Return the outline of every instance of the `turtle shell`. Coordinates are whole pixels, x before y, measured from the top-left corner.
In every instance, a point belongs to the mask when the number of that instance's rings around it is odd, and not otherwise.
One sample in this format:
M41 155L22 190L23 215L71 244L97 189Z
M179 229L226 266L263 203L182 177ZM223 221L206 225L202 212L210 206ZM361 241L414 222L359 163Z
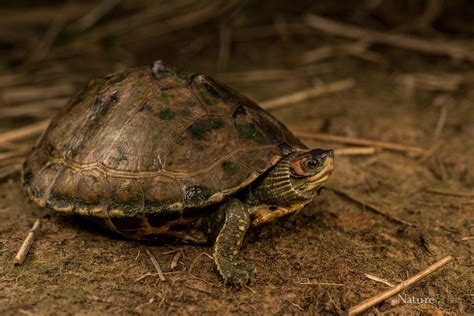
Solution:
M136 224L141 226L143 218L147 218L151 226L158 226L178 216L197 217L207 207L244 188L290 152L306 148L284 125L247 98L207 76L176 70L157 61L150 67L141 67L109 75L93 81L81 92L71 99L38 140L26 161L23 172L24 189L33 201L56 211L104 219L128 217L127 225L133 224L133 219L139 219ZM116 223L107 225L120 232L127 231Z

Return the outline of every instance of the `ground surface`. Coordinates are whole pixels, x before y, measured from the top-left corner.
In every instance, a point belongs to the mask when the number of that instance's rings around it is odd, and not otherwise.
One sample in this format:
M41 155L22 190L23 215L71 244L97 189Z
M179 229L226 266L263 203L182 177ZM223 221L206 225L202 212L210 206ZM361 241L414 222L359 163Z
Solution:
M309 100L271 112L281 121L302 130L373 139L428 148L436 141L438 145L429 157L415 158L399 152L383 151L367 156L336 156L336 171L326 190L300 213L252 231L246 240L242 256L256 265L256 279L246 288L225 287L212 269L211 247L183 245L155 245L120 239L84 221L56 216L28 202L22 191L18 173L3 178L0 184L0 315L33 314L111 314L212 313L285 314L305 311L339 315L363 300L387 289L387 285L367 278L364 274L374 275L396 284L447 255L455 259L441 270L402 293L403 297L434 298L434 304L407 304L388 300L368 312L473 314L472 239L474 235L474 87L472 65L442 57L434 57L403 50L380 48L378 63L347 55L335 56L311 65L301 65L296 59L302 52L323 44L317 35L267 38L233 43L227 71L289 68L296 75L269 81L227 83L257 101L265 100L311 87L314 82L328 82L352 77L356 84L353 89ZM213 75L217 73L215 62L218 49L212 46L189 57L188 53L176 53L176 43L165 42L158 52L135 56L130 64L145 64L157 58ZM463 81L451 91L425 90L400 84L400 74L429 73L443 78L450 74L461 76ZM12 260L36 217L43 219L43 226L23 266L13 266ZM415 227L400 224L375 213L337 192L341 191L378 207L391 216L412 223ZM34 121L31 117L15 118L0 118L3 131ZM116 62L103 63L101 54L89 63L102 63L102 68L90 72L90 77L116 69ZM145 246L155 255L164 272L167 281L160 281L145 250ZM335 148L343 145L304 140L311 147ZM429 188L467 193L463 196L430 193ZM440 132L436 132L441 113L448 114ZM174 270L169 266L178 251L181 255ZM75 88L89 79L85 75L73 82ZM301 69L311 70L311 76L301 75ZM32 144L34 137L23 143Z

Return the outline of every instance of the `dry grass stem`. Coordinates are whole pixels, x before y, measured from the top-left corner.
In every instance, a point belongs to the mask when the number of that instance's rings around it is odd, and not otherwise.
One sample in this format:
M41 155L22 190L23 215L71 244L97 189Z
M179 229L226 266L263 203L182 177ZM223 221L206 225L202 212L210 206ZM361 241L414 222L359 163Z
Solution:
M413 227L416 227L416 225L412 223L406 221L395 217L380 209L379 207L372 204L368 203L357 197L347 192L337 189L330 187L332 188L328 188L337 194L343 196L348 199L359 204L365 209L367 209L375 213L384 217L393 222L398 224L405 225Z
M7 143L11 141L22 139L28 137L33 136L42 132L50 123L50 119L49 119L38 122L12 130L6 132L0 133L0 145Z
M242 72L237 72L221 73L216 76L219 80L232 83L237 82L253 82L264 81L283 80L286 78L295 76L295 72L290 70L282 69L263 69L261 70L253 70Z
M57 16L58 12L58 8L50 5L36 6L34 10L26 10L23 8L4 8L0 9L0 13L2 17L0 20L0 26L7 28L10 24L17 25L24 25L33 26L36 24L47 24ZM68 17L69 21L77 18L92 7L92 3L69 3L61 8L61 14Z
M374 43L383 44L400 48L412 50L428 54L449 56L454 59L462 59L470 61L474 61L474 51L465 48L447 41L429 40L404 35L392 34L370 30L354 25L339 22L313 14L308 14L303 18L306 24L320 31L333 35L365 41L369 43Z
M141 28L139 32L133 37L124 38L124 40L127 44L131 44L152 39L153 38L174 32L206 22L221 15L237 4L237 1L225 1L227 2L218 3L193 10L188 10L184 11L184 14L174 16L168 19L151 24Z
M158 273L154 273L148 272L134 280L136 282L138 282L144 279L149 276L155 276L159 275Z
M364 41L359 41L359 42L341 45L333 46L325 46L314 49L306 52L302 55L301 60L303 64L313 63L319 61L332 57L340 55L349 55L365 60L379 64L386 64L386 61L383 56L377 53L368 51L367 48L367 43Z
M157 272L160 281L166 281L166 279L156 258L146 247L145 250L145 251L149 257L154 267Z
M354 87L355 83L354 79L345 79L343 80L337 81L325 84L318 85L312 88L306 89L298 92L268 100L260 102L259 101L259 105L264 109L269 110L273 110L288 106L297 103L302 102L308 99L332 93L348 90Z
M232 41L232 28L225 24L222 24L220 28L219 37L219 49L217 61L217 69L221 72L227 70L229 63L231 53Z
M368 155L372 155L380 151L378 148L374 147L344 147L342 148L337 148L333 150L336 155L347 156Z
M64 27L64 16L59 12L52 20L44 36L36 41L36 46L32 49L32 53L28 58L24 60L23 65L26 65L38 62L46 58L50 52L56 40Z
M319 69L316 67L307 67L302 67L291 69L257 69L245 71L234 72L230 72L218 73L215 77L224 82L238 83L243 82L276 81L286 80L291 79L291 80L304 78L305 77L317 76L319 73Z
M307 280L309 281L299 283L302 285L312 285L325 286L329 286L344 287L346 285L338 283L318 282L315 282L311 281Z
M21 170L22 166L22 161L12 165L5 166L1 168L0 169L0 180L2 180L11 176L15 174Z
M29 150L29 148L21 147L20 149L6 152L0 153L0 165L4 160L8 160L14 158L19 158L24 157Z
M4 90L0 95L0 99L2 99L5 103L10 104L49 99L60 97L68 97L76 91L76 87L72 84L68 83L62 83L45 87L39 86L21 86L8 89Z
M163 21L170 17L175 16L190 9L196 10L198 8L190 7L194 1L190 0L180 0L178 1L168 2L166 6L160 5L149 6L144 10L140 10L135 14L117 19L113 19L109 22L103 25L99 25L91 30L88 35L95 39L114 35L119 35L131 30L135 31L141 27L151 24L157 21Z
M41 227L41 223L40 219L37 219L32 227L29 232L20 249L14 258L14 264L17 265L21 265L24 261L33 243L35 235L40 228Z
M441 109L437 124L433 133L433 139L431 148L437 145L441 137L441 134L446 122L448 113L448 109L447 106L442 106Z
M21 105L9 106L0 108L0 117L6 118L8 117L33 116L37 118L46 117L50 117L59 109L66 104L67 100L66 98L53 98L53 99L38 101L40 102L33 102Z
M171 270L175 269L182 254L181 251L177 251L172 260L170 264L170 268Z
M419 73L415 73L411 74L406 74L398 76L398 82L406 87L408 90L413 91L416 89L420 90L429 91L453 92L459 89L464 78L458 74L446 74L448 73L441 74Z
M296 136L300 137L304 139L308 139L317 141L337 143L365 146L376 147L394 151L403 152L416 157L423 155L426 151L420 147L408 146L400 144L388 142L351 137L328 134L306 132L298 130L298 127L294 126L290 126L290 128Z
M281 36L281 32L275 27L275 23L271 25L255 26L246 27L235 29L233 39L240 42L251 41L264 38L277 36ZM287 35L310 35L313 33L311 29L305 25L298 23L285 23L285 31Z
M211 259L213 262L214 258L212 256L204 252L201 253L194 258L188 270L188 273L191 274L192 274L192 269L193 271L194 266L199 258L204 255Z
M376 277L378 276L371 275L366 273L365 275L364 273L364 276L370 279L387 285L391 287L395 286L386 280L382 278Z
M121 0L103 0L94 9L90 11L76 22L74 24L72 27L75 31L82 32L92 27L101 19L109 13L120 4Z
M446 190L433 188L430 188L426 189L427 192L442 195L446 195L453 196L470 198L474 197L474 192L462 192Z
M360 313L402 291L410 287L431 274L445 265L452 260L452 256L447 256L410 278L404 281L396 286L373 297L368 299L357 305L349 309L349 315L356 315Z

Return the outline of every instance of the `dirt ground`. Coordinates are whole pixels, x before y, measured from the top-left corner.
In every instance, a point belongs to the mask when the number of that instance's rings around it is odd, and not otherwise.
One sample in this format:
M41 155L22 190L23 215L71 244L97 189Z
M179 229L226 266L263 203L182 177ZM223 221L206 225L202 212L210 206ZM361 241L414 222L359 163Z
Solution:
M30 203L22 191L18 167L38 134L7 142L0 140L1 154L10 152L14 143L22 154L0 163L0 315L137 314L288 314L304 312L324 314L344 314L352 306L389 288L387 284L367 278L368 273L396 285L449 254L454 259L440 270L401 293L404 298L432 298L432 303L407 303L395 297L368 309L368 313L473 315L474 157L474 75L471 61L423 53L385 45L372 46L358 54L348 53L347 45L355 41L318 32L302 24L297 28L285 28L285 15L278 15L277 23L263 19L259 26L228 28L221 23L227 19L210 20L183 26L149 38L144 35L147 25L141 27L139 35L111 35L98 42L86 37L56 36L45 50L44 43L54 31L54 18L41 27L24 26L22 32L32 29L41 41L27 44L16 34L4 54L0 79L0 133L4 133L46 119L55 113L66 98L90 79L124 67L147 64L156 59L215 76L256 101L269 100L321 84L351 78L355 87L339 92L308 99L272 111L273 115L289 126L303 131L369 139L419 147L428 151L416 158L404 152L379 149L370 155L336 155L336 170L326 189L303 211L249 232L241 256L257 266L256 278L244 288L224 286L212 267L211 246L148 244L119 238L84 220L57 216ZM24 263L14 267L13 259L36 218L41 218L43 225ZM323 59L302 63L302 54L319 47L337 47ZM303 139L309 147L344 148L351 145ZM154 253L167 279L161 282L144 248ZM80 34L100 34L115 18L110 17ZM75 19L96 6L75 8ZM66 8L56 5L48 7L53 13ZM22 9L6 7L0 11L6 17L6 11ZM460 44L467 38L451 34ZM369 205L389 215L378 215ZM268 70L286 70L273 76ZM364 27L374 27L367 17Z

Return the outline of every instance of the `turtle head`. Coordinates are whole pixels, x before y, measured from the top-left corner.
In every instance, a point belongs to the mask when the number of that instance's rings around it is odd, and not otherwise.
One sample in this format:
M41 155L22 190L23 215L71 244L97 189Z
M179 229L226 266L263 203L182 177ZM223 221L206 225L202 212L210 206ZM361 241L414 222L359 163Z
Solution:
M314 149L309 151L301 153L294 153L290 159L289 168L290 179L293 189L304 194L310 194L317 191L330 177L334 169L334 154L332 150Z
M257 182L252 191L251 198L251 204L257 205L251 210L252 222L252 226L257 226L287 214L296 212L302 209L311 200L330 177L334 169L334 154L332 150L314 149L313 150L293 152L278 162L261 181ZM272 208L267 206L272 204Z

